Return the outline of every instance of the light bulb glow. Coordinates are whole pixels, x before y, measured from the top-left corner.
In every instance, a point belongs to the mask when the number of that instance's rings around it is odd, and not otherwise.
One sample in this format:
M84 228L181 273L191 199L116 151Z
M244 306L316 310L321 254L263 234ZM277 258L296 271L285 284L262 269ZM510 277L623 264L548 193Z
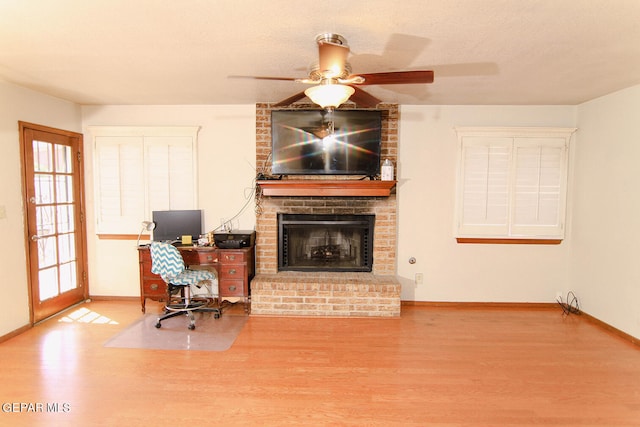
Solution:
M311 87L305 90L305 95L313 102L323 108L331 107L336 108L348 100L351 95L355 92L355 89L349 86L336 84L325 84Z

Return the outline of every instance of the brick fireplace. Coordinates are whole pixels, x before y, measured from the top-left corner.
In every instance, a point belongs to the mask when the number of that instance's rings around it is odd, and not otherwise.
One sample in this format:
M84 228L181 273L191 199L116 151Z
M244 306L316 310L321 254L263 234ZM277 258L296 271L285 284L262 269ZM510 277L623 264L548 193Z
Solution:
M375 221L375 215L309 214L287 214L279 213L278 218L278 271L311 271L368 272L372 271L373 252L373 236Z
M376 316L391 317L400 315L400 284L396 277L396 234L397 202L394 190L388 197L348 196L265 196L258 194L256 201L257 214L256 229L256 275L251 284L251 310L254 315L351 316ZM318 271L278 271L278 214L339 215L375 215L373 239L373 260L370 272ZM259 171L268 175L271 167L270 160L271 143L270 120L271 104L256 104L256 161ZM377 107L383 114L382 148L381 156L397 164L398 118L398 107L394 104L381 104ZM296 179L330 179L351 180L360 178L346 176L338 177L296 176ZM315 108L306 103L295 108Z

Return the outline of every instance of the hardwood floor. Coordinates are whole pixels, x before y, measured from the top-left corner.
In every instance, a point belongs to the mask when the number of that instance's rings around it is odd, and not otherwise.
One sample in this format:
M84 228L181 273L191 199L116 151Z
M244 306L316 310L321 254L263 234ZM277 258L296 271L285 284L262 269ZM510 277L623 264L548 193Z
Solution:
M400 319L354 319L251 317L230 350L223 352L142 350L103 347L104 342L141 315L138 303L126 301L97 301L80 306L85 317L70 320L73 309L0 344L0 393L2 405L0 425L51 426L209 425L294 426L522 426L545 425L572 426L640 426L640 348L578 316L563 317L559 308L542 310L403 306Z

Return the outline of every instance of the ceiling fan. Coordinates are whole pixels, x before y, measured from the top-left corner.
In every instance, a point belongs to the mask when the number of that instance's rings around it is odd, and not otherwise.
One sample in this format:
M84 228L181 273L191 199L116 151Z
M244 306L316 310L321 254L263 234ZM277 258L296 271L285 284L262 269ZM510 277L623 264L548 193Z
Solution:
M286 106L307 96L315 103L325 109L332 110L348 100L351 99L356 105L369 108L375 107L381 100L361 89L360 86L373 85L406 84L428 84L434 81L434 72L430 70L402 71L373 73L352 73L351 66L347 60L350 50L345 38L339 34L329 33L324 33L316 36L319 60L310 67L309 77L305 78L273 77L254 76L250 78L266 80L282 80L315 85L273 105L277 107Z

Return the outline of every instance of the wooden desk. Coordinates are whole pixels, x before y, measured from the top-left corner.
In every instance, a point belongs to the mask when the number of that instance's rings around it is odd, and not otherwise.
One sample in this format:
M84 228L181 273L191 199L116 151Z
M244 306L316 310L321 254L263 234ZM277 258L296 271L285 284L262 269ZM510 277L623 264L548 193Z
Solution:
M178 247L186 266L196 269L208 269L216 272L219 289L219 301L232 298L243 298L245 306L245 312L249 313L250 305L250 288L249 284L255 273L255 264L254 247L235 249L222 249L215 247L202 247L185 246ZM147 298L158 301L166 301L167 295L167 285L159 275L151 273L151 263L150 248L146 246L138 247L140 270L140 288L142 312L145 313L145 303Z

